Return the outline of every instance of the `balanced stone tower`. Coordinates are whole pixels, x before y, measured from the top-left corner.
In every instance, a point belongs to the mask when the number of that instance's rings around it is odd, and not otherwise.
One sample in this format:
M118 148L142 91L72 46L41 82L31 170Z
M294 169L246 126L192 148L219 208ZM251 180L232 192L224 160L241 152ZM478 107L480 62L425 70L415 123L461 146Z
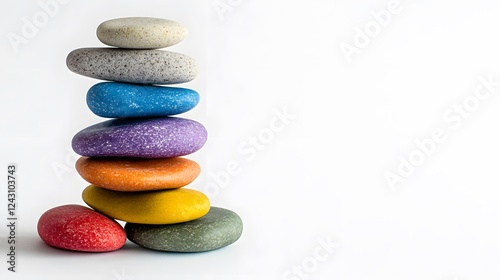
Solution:
M187 29L179 23L165 19L138 17L113 19L100 24L97 29L97 37L103 43L112 47L84 48L73 50L67 57L67 65L70 70L84 76L104 80L88 89L86 100L89 109L98 116L110 119L81 130L73 137L72 146L75 152L82 156L76 163L76 168L81 177L92 184L83 190L83 201L94 210L80 205L62 205L49 210L42 215L38 224L39 236L50 246L70 250L100 252L117 250L123 246L127 238L138 245L154 250L177 252L202 252L220 248L233 243L241 237L243 226L240 217L230 210L211 206L208 197L199 191L185 187L194 181L201 172L199 163L184 157L201 149L207 140L207 132L203 125L193 120L171 116L184 113L196 107L201 96L193 89L165 86L189 82L197 76L196 61L187 55L158 49L169 47L183 40L187 35ZM126 222L124 229L116 220Z

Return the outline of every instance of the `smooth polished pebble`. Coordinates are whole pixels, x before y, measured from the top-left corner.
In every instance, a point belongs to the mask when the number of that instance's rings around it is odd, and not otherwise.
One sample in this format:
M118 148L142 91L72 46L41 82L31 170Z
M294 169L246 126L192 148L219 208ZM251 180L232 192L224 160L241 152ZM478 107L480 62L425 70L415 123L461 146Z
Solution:
M103 82L95 85L90 88L87 94L86 100L88 106L93 113L99 116L107 118L146 117L155 117L175 115L186 112L194 108L198 103L200 98L198 93L193 90L185 88L158 86L133 84L116 82Z
M122 192L109 190L92 185L84 189L82 196L85 203L97 211L109 217L123 221L128 222L144 224L168 224L186 222L200 218L206 214L210 208L210 203L208 197L201 192L196 190L183 188L170 190L165 190L141 192Z
M177 44L187 37L188 31L186 27L174 21L160 18L142 17L128 17L126 18L119 18L106 21L99 25L96 32L98 39L103 43L107 45L121 48L136 49L155 49L167 47Z
M122 119L114 119L106 121L93 125L82 130L75 135L72 140L72 146L74 151L81 156L92 157L129 157L152 158L164 158L181 156L190 154L199 150L205 143L207 139L207 132L203 125L193 120L175 117L164 117L162 118L144 118Z
M171 189L183 187L191 183L197 178L201 171L199 164L194 161L184 158L177 157L171 158L148 159L140 158L128 158L82 157L77 160L75 165L78 172L83 179L94 185L111 190L128 192L133 191L143 191L167 189Z
M45 212L39 219L37 227L38 233L41 239L47 244L53 247L69 250L87 252L104 252L117 250L125 244L126 240L126 235L124 230L120 224L113 220L95 211L84 206L71 204L55 207Z
M197 76L197 67L194 59L184 54L160 50L138 50L115 48L82 48L71 51L68 55L66 61L67 67L72 71L78 74L89 77L104 80L130 83L149 84L177 84L191 81Z
M223 208L211 207L209 212L204 216L198 219L188 222L169 225L155 225L128 223L124 226L129 240L145 248L162 251L177 252L202 252L221 248L229 245L237 241L241 236L243 229L243 224L241 218L234 212Z

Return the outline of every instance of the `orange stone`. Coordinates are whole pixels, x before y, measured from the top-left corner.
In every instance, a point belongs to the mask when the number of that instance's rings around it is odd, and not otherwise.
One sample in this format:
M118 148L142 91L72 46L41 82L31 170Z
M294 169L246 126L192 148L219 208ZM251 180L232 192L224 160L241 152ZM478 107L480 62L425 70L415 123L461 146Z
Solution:
M179 157L169 158L120 158L104 157L100 158L94 157L82 157L76 161L76 169L82 178L92 184L106 189L125 192L170 189L180 188L186 186L196 179L200 172L200 166L194 161L184 158Z

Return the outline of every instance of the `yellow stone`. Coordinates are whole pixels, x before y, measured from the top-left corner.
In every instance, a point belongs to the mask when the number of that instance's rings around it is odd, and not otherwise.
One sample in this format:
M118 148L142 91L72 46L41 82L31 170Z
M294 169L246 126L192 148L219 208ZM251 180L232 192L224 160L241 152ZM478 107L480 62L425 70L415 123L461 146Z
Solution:
M171 224L185 222L197 219L205 215L210 210L210 202L206 195L196 190L183 188L177 189L156 191L134 192L122 192L109 190L92 185L83 190L82 197L84 202L97 211L112 218L127 222L143 224Z

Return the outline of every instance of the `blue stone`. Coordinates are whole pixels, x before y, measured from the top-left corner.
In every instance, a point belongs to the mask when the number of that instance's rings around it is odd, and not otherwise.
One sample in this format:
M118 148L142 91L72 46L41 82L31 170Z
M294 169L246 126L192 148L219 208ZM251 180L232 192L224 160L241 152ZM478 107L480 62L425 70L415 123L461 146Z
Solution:
M149 117L160 117L180 114L188 111L194 108L199 102L199 95L196 91L185 88L145 85L115 82L103 82L95 85L90 88L87 94L87 105L93 113L99 116L107 118Z

